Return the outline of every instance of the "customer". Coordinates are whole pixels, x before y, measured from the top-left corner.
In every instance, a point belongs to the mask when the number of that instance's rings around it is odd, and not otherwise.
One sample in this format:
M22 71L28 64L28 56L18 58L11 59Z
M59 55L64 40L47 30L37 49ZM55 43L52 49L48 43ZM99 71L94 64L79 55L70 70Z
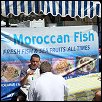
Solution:
M22 95L18 95L16 102L17 101L25 102L26 101L26 97L25 97Z
M60 75L56 75L51 72L51 64L48 62L45 61L41 63L40 68L40 72L41 76L35 80L33 81L32 82L30 87L28 91L28 97L29 101L64 101L64 97L68 97L68 88L64 78Z
M93 100L94 101L101 101L101 90L98 90L95 94L95 96Z

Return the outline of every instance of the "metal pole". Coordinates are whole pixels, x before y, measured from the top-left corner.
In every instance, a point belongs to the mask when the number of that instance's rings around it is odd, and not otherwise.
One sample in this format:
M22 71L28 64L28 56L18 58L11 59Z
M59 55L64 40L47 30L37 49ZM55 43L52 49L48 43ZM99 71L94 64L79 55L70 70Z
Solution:
M9 18L6 18L6 27L7 27L11 26L9 24Z

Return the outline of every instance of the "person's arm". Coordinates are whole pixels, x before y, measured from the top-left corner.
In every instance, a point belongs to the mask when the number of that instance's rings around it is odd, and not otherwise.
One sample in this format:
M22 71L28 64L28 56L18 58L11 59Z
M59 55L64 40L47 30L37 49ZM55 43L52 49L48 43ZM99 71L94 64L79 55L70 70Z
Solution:
M64 101L68 101L67 100L69 93L69 88L65 80L64 81Z
M64 101L68 101L67 100L69 93L68 94L69 90L69 89L65 84L64 89Z
M27 81L28 76L33 74L33 71L29 70L30 71L26 72L25 76L21 77L20 81L21 85L22 86L23 86L27 83L28 79Z
M29 75L28 74L26 75L20 79L21 86L23 86L27 83L27 79Z

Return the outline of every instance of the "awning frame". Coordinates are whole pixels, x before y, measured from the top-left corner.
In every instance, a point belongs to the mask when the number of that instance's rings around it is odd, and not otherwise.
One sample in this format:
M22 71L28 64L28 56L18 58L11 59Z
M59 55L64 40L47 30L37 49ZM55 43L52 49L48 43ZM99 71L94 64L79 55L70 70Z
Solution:
M48 15L50 13L54 16L61 15L59 16L65 17L69 15L70 17L75 18L76 16L80 16L80 18L85 18L83 17L88 16L90 19L97 15L99 17L101 17L101 3L97 1L96 2L94 1L1 1L1 15L5 17L7 17L11 14L15 15L13 16L18 16L22 13L26 16L27 16L31 15L32 11L35 15L41 15L41 11L43 14L44 15Z

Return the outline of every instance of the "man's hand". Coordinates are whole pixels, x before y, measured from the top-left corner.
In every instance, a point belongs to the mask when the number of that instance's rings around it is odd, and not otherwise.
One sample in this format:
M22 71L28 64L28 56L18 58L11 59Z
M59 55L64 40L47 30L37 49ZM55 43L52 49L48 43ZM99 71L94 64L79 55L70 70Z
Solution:
M27 75L33 75L34 73L34 71L30 70L28 70L27 73Z

